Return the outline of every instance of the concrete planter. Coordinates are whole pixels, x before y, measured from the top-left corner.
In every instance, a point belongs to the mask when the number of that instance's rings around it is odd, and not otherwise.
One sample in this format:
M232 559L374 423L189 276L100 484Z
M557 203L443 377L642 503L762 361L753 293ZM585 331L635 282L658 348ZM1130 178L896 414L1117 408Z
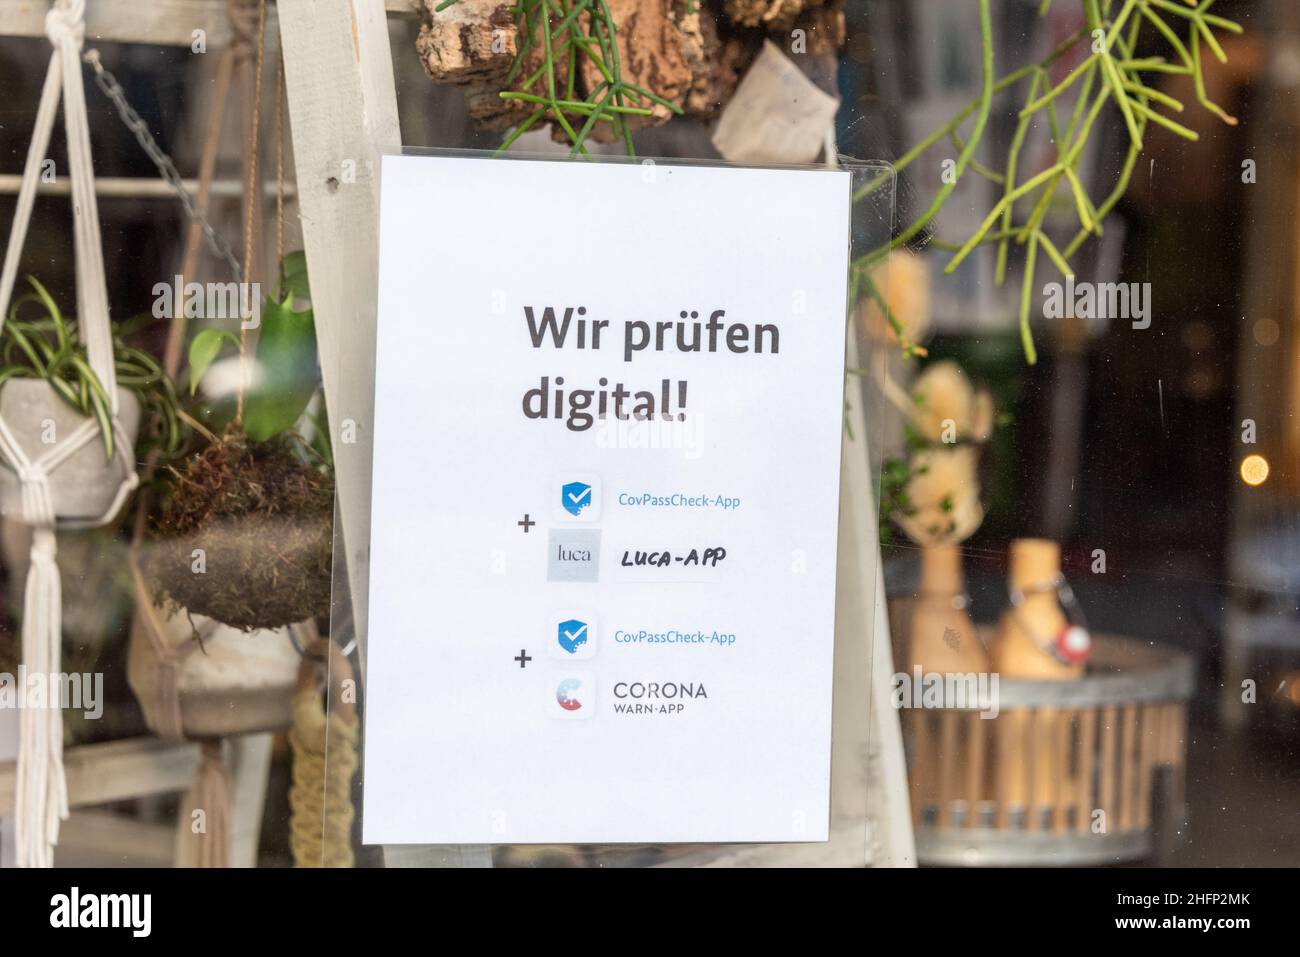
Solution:
M34 461L72 434L87 418L64 401L46 381L39 379L11 379L0 388L0 415L27 457ZM106 458L102 441L97 434L94 440L84 445L50 473L49 482L56 517L65 520L93 520L102 517L113 501L126 475L120 457ZM0 514L19 521L22 517L20 481L11 467L0 467ZM137 396L119 387L119 423L133 447L138 431L141 411Z

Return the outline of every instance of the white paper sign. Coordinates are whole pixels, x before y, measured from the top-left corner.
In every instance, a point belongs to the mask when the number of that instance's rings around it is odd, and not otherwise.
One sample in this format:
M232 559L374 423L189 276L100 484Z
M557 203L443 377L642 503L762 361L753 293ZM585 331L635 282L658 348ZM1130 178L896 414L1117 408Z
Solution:
M365 843L779 842L827 840L835 574L850 202L848 172L387 156L383 159L363 827Z

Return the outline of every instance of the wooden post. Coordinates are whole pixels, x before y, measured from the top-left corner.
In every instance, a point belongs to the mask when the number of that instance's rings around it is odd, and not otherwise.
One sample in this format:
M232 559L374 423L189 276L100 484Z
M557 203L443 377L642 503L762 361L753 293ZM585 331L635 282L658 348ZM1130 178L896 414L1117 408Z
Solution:
M398 150L401 144L391 50L383 0L299 0L278 7L285 64L285 75L304 240L335 464L339 521L357 636L361 674L364 682L368 591L372 436L378 259L379 169L381 154ZM451 858L464 865L490 865L489 849L436 847L408 848L399 860L430 864ZM385 850L398 863L395 849Z
M256 867L262 821L272 756L272 733L258 733L239 736L230 741L229 752L232 769L231 788L231 806L229 863L231 867Z
M305 250L308 264L327 409L331 427L343 543L364 679L367 608L371 462L378 251L379 164L381 153L401 148L389 37L383 0L297 0L277 6L285 61L285 78Z

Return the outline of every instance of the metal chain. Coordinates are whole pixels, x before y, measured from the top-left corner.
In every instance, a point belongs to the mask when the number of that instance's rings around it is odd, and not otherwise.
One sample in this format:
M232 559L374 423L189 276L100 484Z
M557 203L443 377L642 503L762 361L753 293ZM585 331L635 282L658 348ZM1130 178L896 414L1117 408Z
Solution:
M208 245L214 254L228 265L237 281L242 281L242 269L226 240L218 233L202 213L196 209L172 160L159 146L143 120L127 101L123 89L113 74L102 66L97 50L89 50L83 54L83 61L93 69L97 86L114 104L124 125L132 132L161 175L177 194L190 221L196 221L201 225Z

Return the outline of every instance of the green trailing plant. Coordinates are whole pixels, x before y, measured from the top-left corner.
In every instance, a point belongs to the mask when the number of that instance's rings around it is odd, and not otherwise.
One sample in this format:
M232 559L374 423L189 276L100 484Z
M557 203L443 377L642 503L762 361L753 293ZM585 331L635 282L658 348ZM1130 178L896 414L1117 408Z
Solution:
M98 423L107 458L112 458L115 446L110 398L91 366L78 335L77 321L63 312L45 287L30 274L26 278L32 289L14 300L0 335L0 385L14 378L33 378L47 381L58 396L84 416L93 416ZM145 417L160 422L159 442L165 454L175 454L183 441L174 386L150 353L127 344L118 328L114 330L113 343L117 383L138 397L143 411L157 414Z
M930 238L931 244L954 253L944 270L950 274L979 246L996 245L995 281L1004 283L1012 248L1024 248L1024 266L1019 308L1020 335L1027 362L1037 362L1028 318L1037 271L1043 259L1064 276L1074 275L1070 260L1088 238L1101 235L1105 219L1126 191L1149 125L1154 123L1189 141L1197 141L1197 134L1168 115L1184 112L1184 103L1153 87L1152 78L1166 73L1191 76L1198 104L1226 123L1233 126L1238 121L1207 97L1202 67L1205 48L1222 63L1228 60L1215 32L1241 34L1242 26L1210 12L1216 0L1081 0L1087 24L1040 60L996 77L989 0L978 0L982 59L980 95L895 162L894 171L903 171L939 142L949 140L957 153L952 177L937 192L926 209L892 239L855 261L855 277L880 303L906 354L921 353L885 305L867 271L894 250L916 241L928 229L964 174L981 175L1001 187L1001 195L975 231L959 243ZM1079 176L1079 162L1106 106L1113 105L1123 117L1128 139L1126 155L1111 189L1099 202L1089 195ZM997 171L974 160L998 95L1018 87L1025 91L1004 165ZM1022 180L1018 166L1020 149L1032 124L1046 122L1057 150L1055 161L1046 169ZM1059 191L1067 192L1079 226L1069 239L1059 244L1048 235L1043 222ZM1082 44L1089 44L1090 54L1055 85L1050 85L1048 67ZM1146 36L1158 36L1172 56L1136 56ZM1057 113L1057 100L1073 88L1078 94L1068 117ZM860 201L883 186L886 175L865 184L854 197ZM1042 0L1040 15L1048 11L1053 0ZM964 138L960 131L967 120L970 124Z
M507 151L521 135L544 120L553 120L570 141L570 157L590 157L585 144L598 123L609 124L629 156L635 156L628 116L651 116L655 103L680 116L682 107L624 78L616 38L618 29L607 0L519 0L512 9L517 29L517 52L505 78L501 98L525 103L533 107L504 139L497 152ZM580 81L583 63L590 64L602 79L584 95ZM438 13L454 5L459 0L445 0L434 9ZM541 57L540 63L527 72L536 55Z

